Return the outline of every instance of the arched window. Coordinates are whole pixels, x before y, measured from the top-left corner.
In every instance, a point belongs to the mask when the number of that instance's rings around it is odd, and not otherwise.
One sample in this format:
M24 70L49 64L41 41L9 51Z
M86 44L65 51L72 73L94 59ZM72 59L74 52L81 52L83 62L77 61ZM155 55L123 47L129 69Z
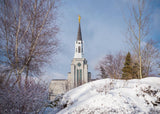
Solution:
M80 53L80 45L78 48L78 53Z
M77 84L78 86L82 85L82 70L80 69L79 71L77 68Z

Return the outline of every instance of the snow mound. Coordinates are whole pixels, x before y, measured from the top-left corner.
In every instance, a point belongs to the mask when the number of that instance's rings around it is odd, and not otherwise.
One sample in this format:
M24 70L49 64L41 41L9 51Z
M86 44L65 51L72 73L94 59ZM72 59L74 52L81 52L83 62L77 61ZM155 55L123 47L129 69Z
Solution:
M122 80L104 79L91 82L83 85L72 90L71 90L64 95L62 101L62 105L66 107L57 114L86 114L91 113L89 114L110 113L152 113L156 114L160 113L160 78L156 77L148 77L150 78L145 78L140 80L138 79L130 80L128 81Z

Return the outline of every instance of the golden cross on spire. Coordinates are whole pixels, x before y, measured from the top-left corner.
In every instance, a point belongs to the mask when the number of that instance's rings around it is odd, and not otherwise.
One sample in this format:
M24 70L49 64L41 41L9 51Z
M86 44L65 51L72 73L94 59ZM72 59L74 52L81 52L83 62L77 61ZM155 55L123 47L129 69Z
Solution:
M79 23L80 23L81 18L80 14L78 17Z

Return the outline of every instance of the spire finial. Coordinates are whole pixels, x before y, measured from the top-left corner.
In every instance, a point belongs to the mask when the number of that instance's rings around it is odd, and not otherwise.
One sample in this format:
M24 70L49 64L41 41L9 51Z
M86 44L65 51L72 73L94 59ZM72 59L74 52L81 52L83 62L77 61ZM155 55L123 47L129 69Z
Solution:
M81 18L80 14L78 17L79 23L80 23Z

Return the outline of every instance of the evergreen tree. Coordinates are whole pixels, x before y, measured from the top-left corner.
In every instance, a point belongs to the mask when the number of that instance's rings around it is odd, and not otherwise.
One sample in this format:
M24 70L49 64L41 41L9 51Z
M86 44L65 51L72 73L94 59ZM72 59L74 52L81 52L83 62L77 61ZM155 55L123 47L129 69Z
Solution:
M123 74L122 75L122 79L127 79L125 80L129 79L132 79L133 72L132 71L132 61L130 52L128 52L128 53L125 60L124 66L122 70Z
M139 65L136 61L136 63L133 63L132 74L132 78L134 79L138 79L139 77Z
M147 75L145 69L148 69L146 67L142 65L142 78L148 77L148 73Z

